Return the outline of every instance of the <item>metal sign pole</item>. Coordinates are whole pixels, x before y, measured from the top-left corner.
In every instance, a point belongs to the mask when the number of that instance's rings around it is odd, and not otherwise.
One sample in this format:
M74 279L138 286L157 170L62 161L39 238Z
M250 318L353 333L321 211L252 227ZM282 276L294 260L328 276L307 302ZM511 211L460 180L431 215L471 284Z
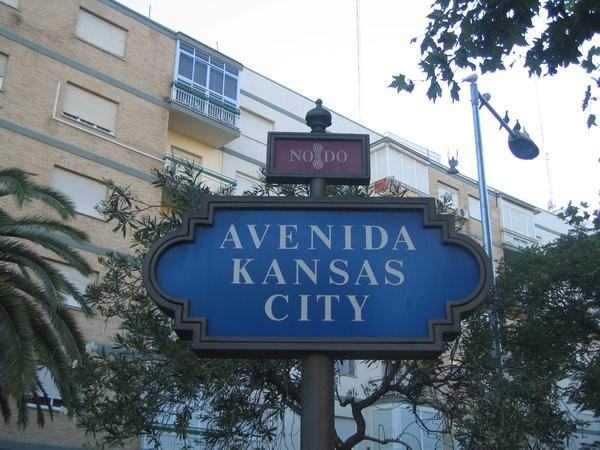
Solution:
M320 353L310 353L301 359L301 450L332 450L334 446L334 361L329 355ZM321 178L313 178L310 184L310 197L323 197L326 193L326 181Z
M334 446L334 366L333 359L325 354L315 353L306 355L302 358L301 399L301 450L332 450Z

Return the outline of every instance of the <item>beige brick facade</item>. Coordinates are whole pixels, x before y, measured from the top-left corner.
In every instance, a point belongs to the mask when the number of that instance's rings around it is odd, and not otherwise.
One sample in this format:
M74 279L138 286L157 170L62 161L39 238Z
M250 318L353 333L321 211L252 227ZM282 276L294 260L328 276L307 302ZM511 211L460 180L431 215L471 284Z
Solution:
M160 203L160 192L151 186L150 170L162 167L162 157L167 150L168 111L165 99L169 94L175 55L175 40L99 1L93 0L50 0L46 1L20 1L18 10L0 2L0 52L9 56L3 89L0 93L0 166L5 167L21 167L34 174L39 182L51 185L54 168L61 168L95 180L110 179L121 185L128 185L148 203ZM33 409L30 426L24 431L17 428L14 419L7 425L0 422L0 447L13 448L81 448L89 440L68 416L57 411L53 420L48 419L44 428L37 428ZM72 120L62 115L65 87L69 83L110 100L118 105L116 128L111 135ZM127 31L126 50L124 57L118 57L75 36L77 17L80 7L109 21ZM122 239L115 239L111 225L98 218L78 214L72 224L90 235L95 251L82 251L83 255L101 275L101 269L97 261L98 254L107 248L130 252L129 243ZM86 319L77 311L83 333L88 341L108 344L118 329L118 323L106 321L101 317ZM140 448L140 442L132 442L129 448ZM41 214L50 212L40 207Z
M480 198L478 185L474 184L473 181L459 175L450 175L444 168L438 167L436 171L435 169L429 171L430 195L437 198L439 195L438 188L440 183L444 185L455 189L458 193L458 207L462 208L468 211L469 207L469 196L478 199ZM490 209L490 221L492 229L492 238L494 245L494 259L498 260L503 257L500 210L498 204L497 196L490 194L488 198ZM462 227L468 234L482 244L482 228L481 221L473 218L468 218L462 226Z

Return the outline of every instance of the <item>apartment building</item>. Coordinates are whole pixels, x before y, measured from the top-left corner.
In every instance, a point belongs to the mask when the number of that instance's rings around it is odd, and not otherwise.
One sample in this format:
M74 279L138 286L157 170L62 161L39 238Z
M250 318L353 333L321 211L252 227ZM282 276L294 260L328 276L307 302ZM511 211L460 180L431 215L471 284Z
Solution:
M309 132L304 120L306 112L314 107L314 101L246 68L240 63L186 35L167 28L111 0L0 0L0 160L3 167L17 166L37 175L37 181L54 186L74 198L78 213L74 225L88 232L92 241L80 249L98 273L90 279L80 279L67 267L54 262L81 287L103 275L96 258L110 250L129 252L129 242L117 238L94 207L108 195L101 181L106 178L131 187L146 203L160 204L162 194L151 186L153 169L175 166L184 159L193 162L210 188L239 194L257 182L259 169L265 164L267 132L272 131ZM439 155L394 135L378 133L333 112L331 132L370 134L373 184L397 183L411 195L439 197L450 194L456 212L466 219L462 230L478 240L481 236L478 183L464 176L450 173ZM497 191L489 190L495 259L501 258L505 250L550 241L565 230L557 217ZM0 449L80 449L88 439L64 413L57 394L48 378L48 392L54 392L54 419L41 429L31 424L24 433L13 423L0 425ZM411 426L411 410L380 407L370 414L369 430L373 433L390 433ZM88 342L110 346L118 325L97 317L88 320L79 318ZM378 378L380 373L350 360L340 365L341 390ZM343 410L336 411L341 434L352 430L351 417ZM441 444L421 431L416 443L424 448L441 448ZM424 409L419 413L435 420L434 410ZM143 441L131 442L131 448L143 448ZM336 105L328 105L324 92L324 106L334 110ZM175 438L171 441L170 448L178 448Z

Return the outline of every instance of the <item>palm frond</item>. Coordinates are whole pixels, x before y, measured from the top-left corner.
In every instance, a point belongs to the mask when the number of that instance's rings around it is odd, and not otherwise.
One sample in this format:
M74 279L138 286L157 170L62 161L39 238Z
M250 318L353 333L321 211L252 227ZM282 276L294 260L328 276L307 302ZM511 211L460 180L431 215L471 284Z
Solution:
M44 415L40 403L46 397L37 370L42 367L47 368L66 402L73 401L77 392L72 380L72 366L75 361L82 358L85 342L74 315L64 304L66 296L71 296L80 302L85 312L89 313L84 297L55 264L40 254L39 250L51 253L52 257L72 267L85 276L93 273L89 263L71 246L88 241L87 234L63 222L75 215L74 205L66 196L50 187L35 183L30 174L18 168L0 169L0 197L11 196L16 206L22 208L37 200L57 211L62 221L38 215L26 214L15 217L0 208L0 410L5 421L10 418L12 406L16 409L18 426L25 428L28 423L28 403L32 398L36 399L38 425L43 423Z
M27 299L8 284L0 280L0 351L2 390L5 395L16 399L31 386L36 376L35 367L34 339Z
M0 169L0 197L8 195L13 196L17 206L21 208L35 200L37 200L51 207L65 220L72 218L75 214L75 208L73 202L65 195L52 187L35 183L31 178L32 173L28 173L21 169L12 167L8 168Z
M15 237L20 237L22 232L25 236L30 230L34 230L38 232L42 231L53 237L59 236L70 239L76 243L84 241L88 239L87 233L69 225L62 221L37 215L28 215L15 218L9 216L2 222L0 222L0 234ZM26 236L22 237L26 240Z

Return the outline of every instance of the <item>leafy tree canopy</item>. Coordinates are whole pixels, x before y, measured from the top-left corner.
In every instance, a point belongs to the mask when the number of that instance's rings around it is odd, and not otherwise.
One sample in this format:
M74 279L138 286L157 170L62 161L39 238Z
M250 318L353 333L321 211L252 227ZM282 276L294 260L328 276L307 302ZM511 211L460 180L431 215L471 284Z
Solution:
M600 233L589 234L577 231L541 248L535 247L508 256L502 270L498 285L500 306L505 321L504 338L510 349L509 361L526 367L526 372L538 372L556 380L565 380L561 386L571 402L600 416L600 397L598 393L600 372Z
M536 0L481 1L469 0L435 0L432 5L429 22L420 43L422 58L419 65L428 82L427 95L433 102L442 95L444 83L454 101L459 99L459 81L454 78L459 69L477 70L483 73L507 69L516 64L525 67L533 76L552 75L572 65L578 66L590 76L590 82L584 89L582 100L582 110L588 110L592 102L596 101L600 83L600 48L594 38L600 31L600 3L596 0L547 0L543 2ZM416 81L400 74L394 77L390 86L400 91L413 92ZM590 111L588 118L588 128L596 124L596 115Z

